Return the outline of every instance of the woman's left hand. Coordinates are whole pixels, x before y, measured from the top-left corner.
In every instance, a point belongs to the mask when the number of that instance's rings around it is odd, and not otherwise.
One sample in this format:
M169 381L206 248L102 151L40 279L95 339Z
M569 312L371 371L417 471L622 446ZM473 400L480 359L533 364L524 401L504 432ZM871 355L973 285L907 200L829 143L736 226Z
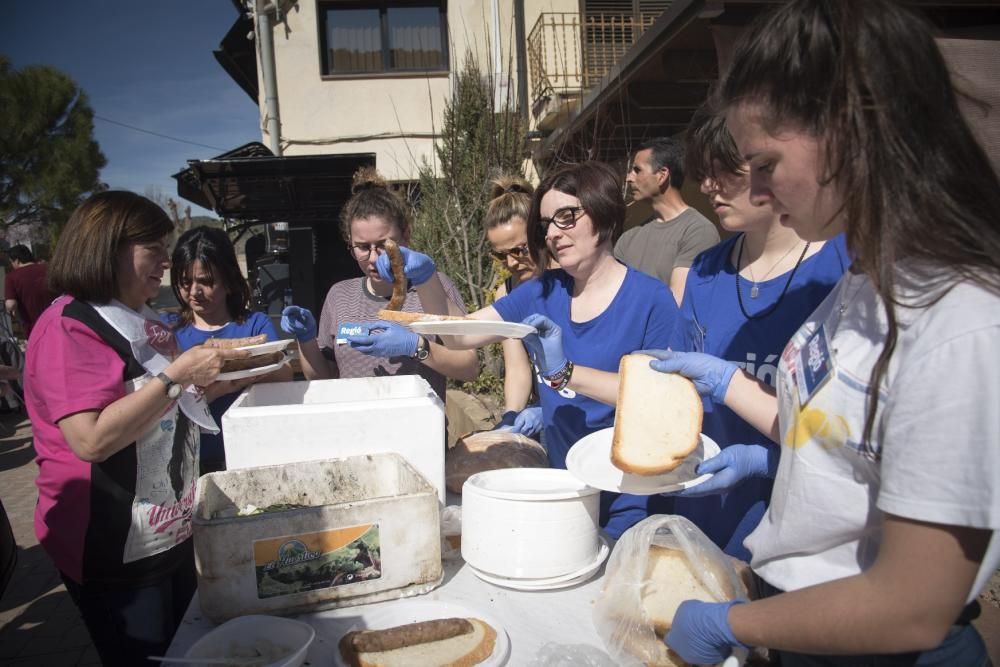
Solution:
M404 275L414 286L418 286L428 281L436 272L435 262L428 256L403 246L398 246L404 262ZM394 282L390 261L387 253L381 253L376 260L376 267L382 280L388 283Z
M700 484L669 495L684 497L698 497L728 492L748 479L755 477L774 478L777 470L780 452L777 446L735 444L726 447L717 455L700 463L696 469L696 475L712 474L711 478Z
M528 334L521 340L527 348L532 359L544 379L550 377L563 369L568 364L563 350L561 328L554 322L546 316L536 313L524 318L523 323L536 328L537 333Z
M351 348L368 355L390 358L403 356L408 357L413 357L416 351L419 338L417 334L394 322L386 321L378 321L370 324L370 335L348 336L346 339ZM376 332L379 328L383 331Z
M681 603L674 616L671 628L664 640L667 645L687 662L693 664L713 665L722 662L732 653L733 647L747 648L735 638L728 620L729 608L742 602L737 600L721 603L688 600Z

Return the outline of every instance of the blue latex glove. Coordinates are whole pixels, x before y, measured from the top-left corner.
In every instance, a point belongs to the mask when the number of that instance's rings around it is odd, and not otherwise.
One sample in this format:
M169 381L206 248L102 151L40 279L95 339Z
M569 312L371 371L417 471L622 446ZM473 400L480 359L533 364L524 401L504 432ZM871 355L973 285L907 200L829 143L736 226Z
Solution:
M704 461L697 466L696 471L699 475L709 473L714 474L710 479L698 485L681 491L673 495L684 497L697 497L727 492L749 478L756 477L764 477L773 478L776 474L780 453L777 447L769 447L761 445L749 445L737 444L728 446L717 455Z
M403 246L399 247L404 263L404 274L413 286L418 286L428 281L436 271L435 263L429 256L409 249ZM386 253L381 253L376 260L376 267L383 281L390 283L394 281L389 258Z
M690 664L712 665L722 662L732 653L733 647L748 648L735 638L728 621L729 607L743 602L742 600L719 603L706 602L695 600L688 600L681 603L674 616L671 628L665 638L666 644Z
M668 350L644 350L640 352L657 358L649 364L653 369L665 373L677 373L691 379L700 395L709 396L718 403L722 404L730 382L738 367L730 362L707 354L694 352L676 352Z
M504 412L500 419L492 430L496 430L509 431L513 428L515 420L518 414L518 411L513 410L509 410Z
M283 331L292 335L301 343L307 342L317 338L317 324L313 315L308 309L293 305L283 308L280 326Z
M543 429L542 408L538 405L530 405L519 412L510 410L504 413L500 420L493 430L499 430L522 434L528 437L535 437Z
M537 436L543 429L543 417L541 405L528 406L519 413L515 419L512 431L533 438Z
M368 355L390 358L403 356L412 357L416 351L419 338L417 334L397 323L388 321L376 321L370 325L370 335L347 336L346 340L351 348Z
M535 365L544 379L554 375L565 367L567 362L563 349L561 328L546 316L536 313L524 318L523 323L537 328L537 333L529 334L522 339Z

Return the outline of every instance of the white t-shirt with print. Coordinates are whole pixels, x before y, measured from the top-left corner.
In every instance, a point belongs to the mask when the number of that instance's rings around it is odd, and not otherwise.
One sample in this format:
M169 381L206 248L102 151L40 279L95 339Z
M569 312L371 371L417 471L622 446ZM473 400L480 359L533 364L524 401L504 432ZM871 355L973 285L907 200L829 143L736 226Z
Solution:
M870 448L861 447L871 370L883 346L887 326L879 297L866 277L847 274L792 338L779 364L778 397L782 451L769 511L744 543L753 554L752 568L771 585L783 590L793 590L857 574L870 567L879 551L883 513L934 523L995 530L968 600L973 600L1000 563L1000 427L1000 298L973 284L959 284L935 304L923 309L896 307L899 326L897 346L882 384ZM818 328L824 326L833 358L834 374L801 406L794 374L802 347Z

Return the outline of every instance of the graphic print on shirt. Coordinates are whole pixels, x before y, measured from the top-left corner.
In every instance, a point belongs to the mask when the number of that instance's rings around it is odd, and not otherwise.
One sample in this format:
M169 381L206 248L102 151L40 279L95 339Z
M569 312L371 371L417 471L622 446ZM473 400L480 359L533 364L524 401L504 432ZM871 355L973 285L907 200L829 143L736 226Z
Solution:
M123 562L128 563L166 551L190 537L192 532L192 520L198 461L198 431L175 403L148 432L136 441L136 486L132 509L132 523L124 549ZM128 383L127 392L136 391L150 381L159 381L148 377Z

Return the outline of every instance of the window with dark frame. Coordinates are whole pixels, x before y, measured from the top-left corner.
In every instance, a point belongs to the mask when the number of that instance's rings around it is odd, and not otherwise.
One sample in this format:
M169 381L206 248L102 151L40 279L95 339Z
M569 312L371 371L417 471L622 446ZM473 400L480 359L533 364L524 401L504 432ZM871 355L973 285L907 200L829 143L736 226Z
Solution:
M444 2L395 0L380 2L327 2L319 4L323 75L343 75L371 73L448 71L446 6Z

